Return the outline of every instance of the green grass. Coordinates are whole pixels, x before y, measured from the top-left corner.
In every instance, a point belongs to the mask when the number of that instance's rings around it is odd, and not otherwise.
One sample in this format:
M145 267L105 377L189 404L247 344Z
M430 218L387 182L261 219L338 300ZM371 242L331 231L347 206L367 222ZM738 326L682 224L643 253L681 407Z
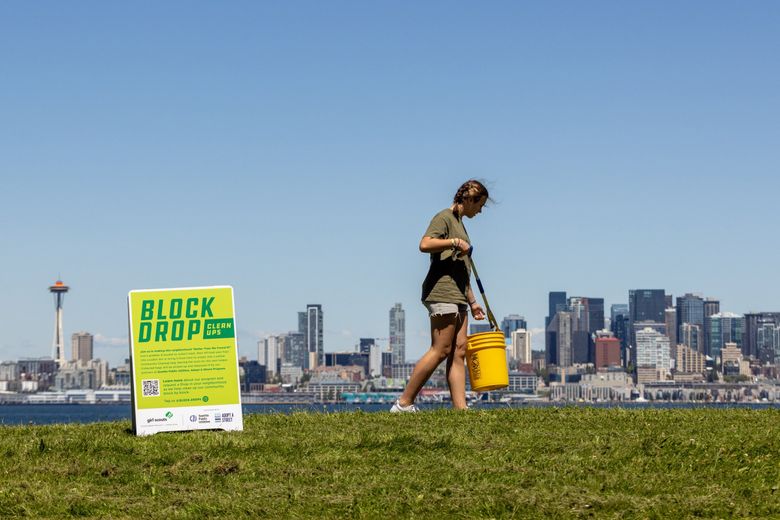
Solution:
M170 433L137 439L129 433L130 422L0 428L0 516L135 518L257 517L262 518L542 518L678 518L682 517L745 518L780 517L780 410L712 409L596 409L572 407L465 412L438 411L415 414L359 413L268 415L245 415L245 431Z

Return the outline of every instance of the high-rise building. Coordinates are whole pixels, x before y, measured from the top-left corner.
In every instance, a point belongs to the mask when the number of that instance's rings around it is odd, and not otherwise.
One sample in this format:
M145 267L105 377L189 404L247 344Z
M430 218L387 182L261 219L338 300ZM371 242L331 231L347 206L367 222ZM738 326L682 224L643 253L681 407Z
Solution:
M744 316L728 312L718 312L720 313L705 317L706 326L705 337L705 353L715 359L721 356L721 351L726 343L735 343L739 349L742 347L745 324L745 320Z
M489 332L493 330L491 324L487 323L470 323L469 326L469 335L485 332Z
M305 335L306 348L308 355L305 368L312 369L324 365L323 325L323 312L321 304L308 304L306 308ZM300 327L300 313L299 315L299 329Z
M758 359L763 363L776 363L780 361L780 327L773 320L767 319L768 320L759 321L756 333L756 337L758 353Z
M304 368L308 357L308 352L305 341L306 339L305 334L298 332L290 332L278 336L279 354L281 364L286 364L295 367Z
M671 365L669 338L665 335L649 327L636 332L637 348L637 367L646 368L655 368L658 380L663 380L670 371Z
M523 328L512 331L510 336L511 340L511 355L512 359L521 364L528 364L532 363L531 341L531 332Z
M757 337L757 332L760 327L764 327L766 323L780 324L780 312L759 312L757 313L748 313L744 315L745 321L745 326L744 330L742 351L744 356L748 356L756 359L760 358L759 353Z
M597 369L604 369L605 367L616 366L621 366L621 351L620 340L615 337L598 337L595 341L595 364Z
M368 374L371 378L375 377L379 377L383 375L383 351L379 345L374 344L370 346L369 359L369 369Z
M376 344L375 338L359 338L359 345L358 352L362 354L370 354L371 348L373 346Z
M704 299L699 295L687 293L685 295L677 298L677 303L676 308L677 312L678 338L682 338L682 330L683 324L690 324L699 326L703 331L704 327ZM700 348L695 349L701 352L704 352L703 340Z
M262 357L265 361L267 379L271 379L280 374L280 342L279 336L269 335L264 340L264 352Z
M72 360L85 361L85 362L93 359L94 355L93 350L93 335L84 331L72 334Z
M604 298L597 298L589 297L588 300L589 326L589 332L594 333L605 328L605 317Z
M704 346L703 327L697 324L683 323L680 329L680 334L678 338L679 344L685 345L696 351L706 355L704 351Z
M629 291L629 332L630 336L629 341L630 345L636 346L636 332L638 328L636 324L640 322L662 324L665 328L665 316L666 302L665 291L662 289L638 289ZM632 361L636 361L636 348L631 350Z
M672 307L665 310L665 316L666 334L670 341L670 345L672 358L676 358L677 332L678 327L676 322L677 318L676 309Z
M389 310L389 343L393 364L403 364L405 360L405 312L402 307L401 303L397 303Z
M567 293L564 291L553 291L548 293L548 314L545 325L547 326L557 312L567 310Z
M706 357L704 354L684 345L677 345L676 370L678 372L689 374L694 373L704 373L706 369Z
M613 304L611 307L611 330L620 341L621 347L621 359L626 360L627 358L627 350L630 336L629 331L629 306L626 304Z
M524 317L520 315L516 314L511 314L502 319L501 325L501 329L503 332L504 336L508 341L511 337L511 333L517 330L523 329L527 330L527 323Z
M553 316L546 330L546 360L547 364L554 364L560 367L567 367L572 365L572 325L573 317L571 312L564 311L560 311Z

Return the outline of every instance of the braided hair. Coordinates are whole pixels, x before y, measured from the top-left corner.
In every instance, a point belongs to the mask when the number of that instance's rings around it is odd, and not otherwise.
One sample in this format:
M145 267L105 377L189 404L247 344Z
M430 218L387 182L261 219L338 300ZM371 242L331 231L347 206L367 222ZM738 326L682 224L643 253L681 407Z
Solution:
M462 203L467 198L471 198L475 200L478 200L484 196L489 201L489 194L487 189L479 180L471 179L462 184L456 193L453 200L454 203Z

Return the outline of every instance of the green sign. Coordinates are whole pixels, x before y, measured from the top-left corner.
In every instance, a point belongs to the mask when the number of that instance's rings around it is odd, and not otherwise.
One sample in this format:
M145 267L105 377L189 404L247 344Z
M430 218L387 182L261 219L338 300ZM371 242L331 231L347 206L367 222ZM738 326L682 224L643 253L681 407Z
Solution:
M241 418L237 346L235 336L233 293L231 286L130 291L128 298L134 414L134 430L140 435L164 431L216 428L229 429L241 429Z

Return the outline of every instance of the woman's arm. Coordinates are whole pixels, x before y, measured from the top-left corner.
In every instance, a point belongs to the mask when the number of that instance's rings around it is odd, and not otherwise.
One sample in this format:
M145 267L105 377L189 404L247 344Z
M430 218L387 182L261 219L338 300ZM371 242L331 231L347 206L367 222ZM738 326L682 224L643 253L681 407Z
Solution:
M481 320L485 318L484 311L477 301L470 285L468 286L467 293L467 297L472 314L473 317L477 320Z
M446 238L436 238L424 236L420 242L419 248L422 253L435 253L445 251L451 249L458 249L462 252L467 252L471 246L467 241L457 238L452 239Z

